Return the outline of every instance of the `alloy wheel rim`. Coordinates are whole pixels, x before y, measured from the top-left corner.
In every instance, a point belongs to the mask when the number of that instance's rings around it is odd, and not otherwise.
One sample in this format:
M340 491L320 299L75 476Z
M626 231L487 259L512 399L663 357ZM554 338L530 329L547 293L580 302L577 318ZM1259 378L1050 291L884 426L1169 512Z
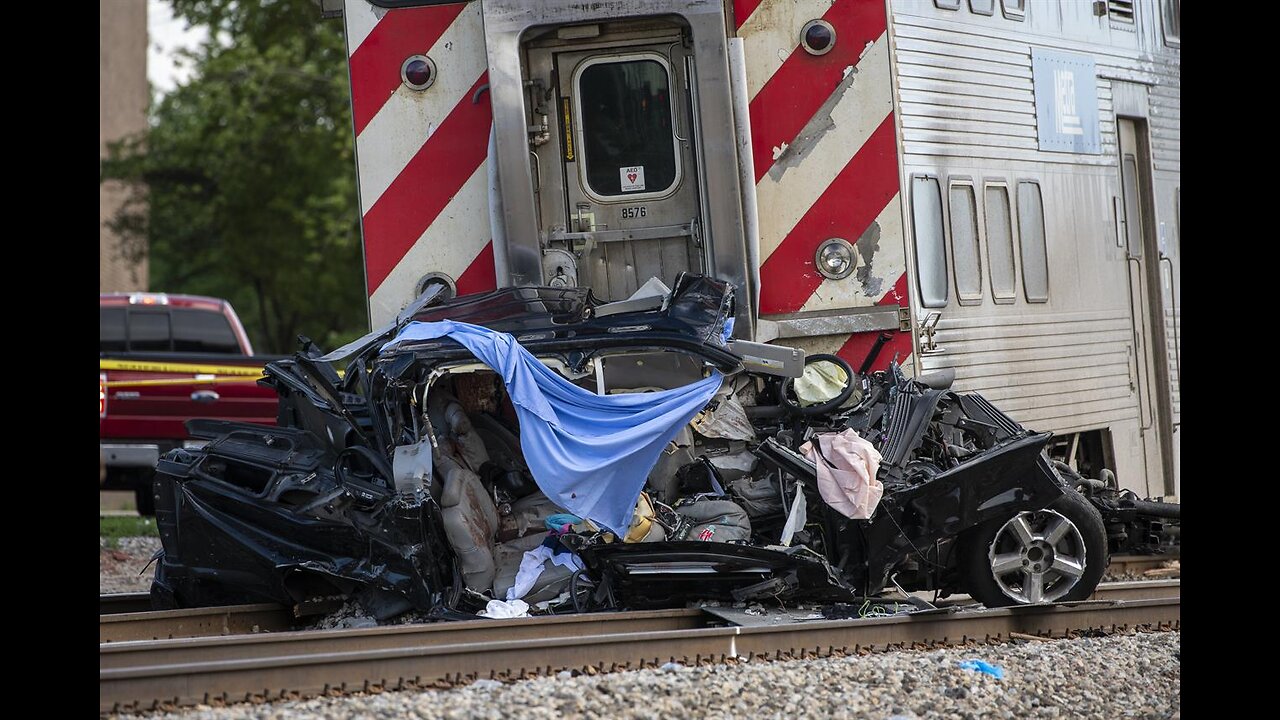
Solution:
M1057 601L1071 591L1079 582L1085 571L1087 556L1083 535L1073 522L1056 511L1046 510L1022 512L1005 523L996 534L989 548L988 557L993 578L1004 594L1020 604L1032 604Z

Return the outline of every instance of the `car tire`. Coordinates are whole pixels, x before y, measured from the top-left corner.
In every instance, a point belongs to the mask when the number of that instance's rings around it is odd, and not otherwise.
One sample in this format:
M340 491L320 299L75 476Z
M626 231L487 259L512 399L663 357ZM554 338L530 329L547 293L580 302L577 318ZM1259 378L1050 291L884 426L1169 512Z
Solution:
M1086 498L1075 490L1067 490L1064 495L1043 510L1022 512L983 523L970 530L962 537L960 562L961 584L974 599L989 607L1085 600L1093 593L1109 562L1105 527L1100 514Z

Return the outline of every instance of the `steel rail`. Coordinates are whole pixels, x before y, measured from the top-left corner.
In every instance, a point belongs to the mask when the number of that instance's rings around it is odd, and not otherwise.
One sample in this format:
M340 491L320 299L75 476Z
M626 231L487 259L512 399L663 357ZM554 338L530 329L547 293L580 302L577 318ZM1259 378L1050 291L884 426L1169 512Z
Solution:
M257 604L161 611L136 611L141 603L144 610L149 606L149 595L139 594L101 595L100 643L250 634L254 633L290 631L302 623L285 607L272 604ZM1179 580L1113 582L1100 584L1091 596L1090 600L1109 600L1178 597L1180 589ZM966 595L955 595L944 602L949 606L974 602ZM682 611L690 618L703 617L697 610ZM665 629L679 629L698 625L691 624L670 627Z
M146 592L137 592L133 593L106 593L100 594L100 615L149 611L151 607L150 594Z
M100 643L227 635L237 635L260 632L274 632L291 630L297 622L289 609L273 603L183 609L162 611L122 612L100 615Z

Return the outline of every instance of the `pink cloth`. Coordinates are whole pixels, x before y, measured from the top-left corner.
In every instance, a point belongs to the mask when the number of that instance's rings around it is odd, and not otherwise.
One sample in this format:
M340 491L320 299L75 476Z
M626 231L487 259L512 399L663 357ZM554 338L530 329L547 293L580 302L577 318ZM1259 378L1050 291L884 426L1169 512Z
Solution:
M838 433L820 433L800 447L800 452L816 465L818 489L825 502L843 515L851 519L868 519L875 510L883 494L883 484L875 478L882 457L872 444L862 438L851 428Z

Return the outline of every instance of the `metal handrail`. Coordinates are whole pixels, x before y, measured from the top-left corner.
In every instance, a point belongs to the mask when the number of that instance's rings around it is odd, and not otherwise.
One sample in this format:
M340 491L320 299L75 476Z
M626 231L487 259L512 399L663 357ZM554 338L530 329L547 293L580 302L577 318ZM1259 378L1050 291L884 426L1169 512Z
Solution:
M1137 323L1138 318L1133 302L1132 276L1130 274L1130 286L1127 294L1130 308L1131 320L1135 350L1135 362L1139 363L1137 370L1138 391L1141 403L1143 397L1142 386L1143 366L1144 360L1140 355L1141 350L1139 341ZM1149 386L1145 397L1150 420L1148 424L1142 425L1141 408L1140 406L1140 431L1144 432L1152 428L1154 424L1155 414L1151 401ZM1126 262L1136 262L1139 270L1139 281L1142 282L1142 271L1141 258L1126 252Z

